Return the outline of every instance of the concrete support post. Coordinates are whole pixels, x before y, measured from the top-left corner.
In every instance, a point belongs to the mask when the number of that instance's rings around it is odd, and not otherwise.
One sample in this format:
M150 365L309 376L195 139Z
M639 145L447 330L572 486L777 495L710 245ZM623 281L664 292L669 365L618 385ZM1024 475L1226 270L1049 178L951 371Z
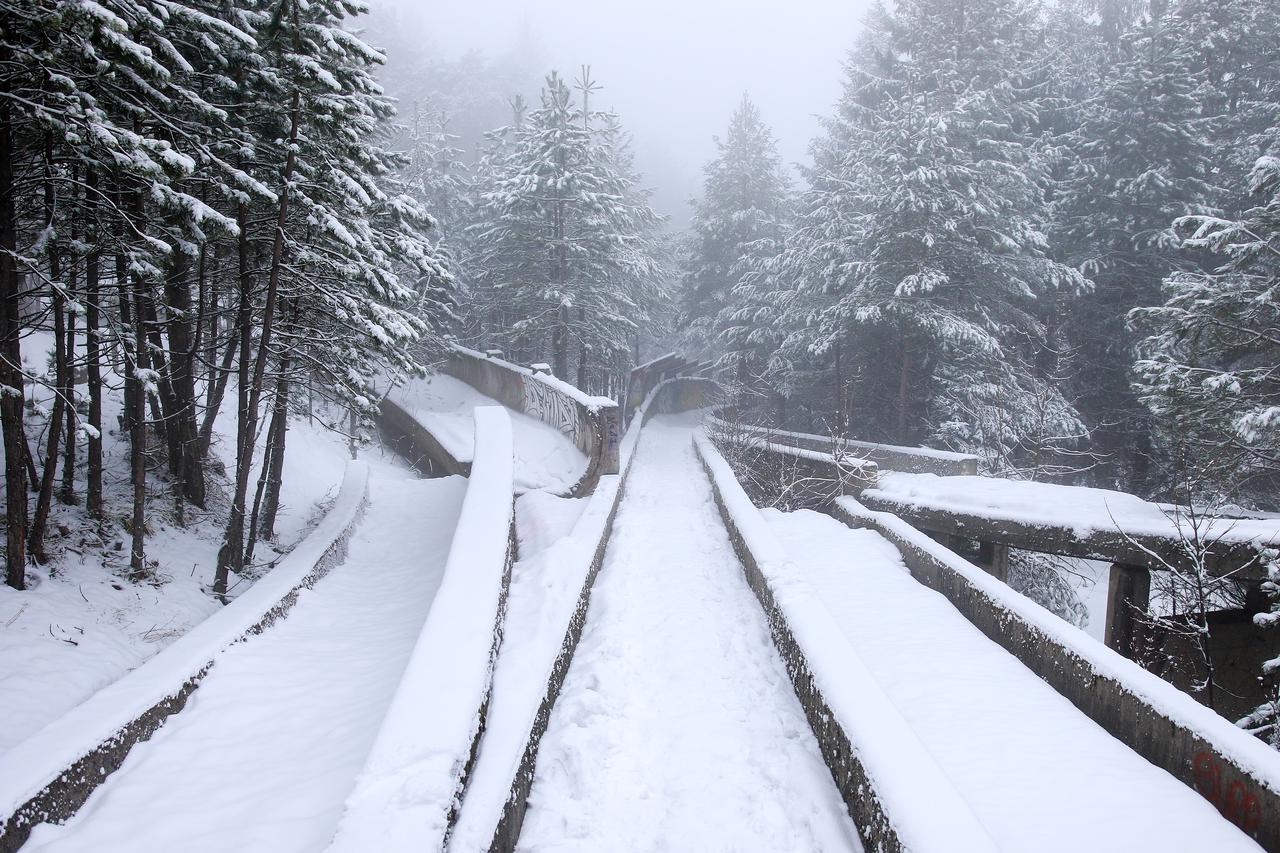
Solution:
M997 543L982 541L979 545L979 563L991 575L1003 582L1008 583L1009 555L1009 546Z
M1110 571L1105 630L1105 644L1131 660L1135 657L1138 625L1138 610L1144 613L1148 610L1150 594L1150 571L1145 567L1120 564L1113 564Z

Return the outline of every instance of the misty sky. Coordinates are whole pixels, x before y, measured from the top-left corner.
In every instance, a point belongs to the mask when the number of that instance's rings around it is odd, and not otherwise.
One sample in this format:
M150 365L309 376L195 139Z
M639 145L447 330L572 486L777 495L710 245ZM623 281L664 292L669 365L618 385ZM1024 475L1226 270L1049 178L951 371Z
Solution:
M601 103L617 110L634 137L638 165L655 194L655 205L680 228L688 218L688 199L699 191L702 165L715 153L711 136L723 133L732 110L744 91L749 92L779 139L781 153L788 162L805 161L808 142L818 131L817 115L829 113L839 94L843 59L872 0L649 0L634 2L588 0L369 0L372 6L396 6L422 21L423 47L455 55L471 47L499 53L513 45L526 25L538 42L548 64L574 79L581 64L588 63L604 88Z

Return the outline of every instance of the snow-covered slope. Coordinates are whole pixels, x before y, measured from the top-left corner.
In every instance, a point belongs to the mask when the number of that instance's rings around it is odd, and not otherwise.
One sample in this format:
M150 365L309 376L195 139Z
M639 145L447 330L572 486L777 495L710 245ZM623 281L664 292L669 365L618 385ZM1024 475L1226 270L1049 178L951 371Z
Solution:
M84 511L84 453L81 447L77 487L81 505L68 507L54 500L51 517L50 563L28 567L29 589L21 592L0 584L0 710L0 754L148 659L221 607L207 592L223 532L226 505L225 482L209 476L210 512L186 509L186 525L177 525L171 517L172 497L158 480L150 486L146 556L153 565L150 579L136 584L122 578L129 561L129 537L120 521L128 509L128 438L115 429L120 408L118 395L104 396L105 525L92 524ZM326 429L318 420L297 419L291 422L275 540L257 545L254 574L261 574L306 535L337 494L348 457L344 438ZM235 434L234 387L216 421L211 456L227 470L234 470ZM249 588L252 581L232 579L232 598ZM32 386L36 400L47 403L48 390ZM24 342L24 353L35 353L38 335ZM32 418L29 427L35 436L38 419ZM363 455L379 459L377 450Z

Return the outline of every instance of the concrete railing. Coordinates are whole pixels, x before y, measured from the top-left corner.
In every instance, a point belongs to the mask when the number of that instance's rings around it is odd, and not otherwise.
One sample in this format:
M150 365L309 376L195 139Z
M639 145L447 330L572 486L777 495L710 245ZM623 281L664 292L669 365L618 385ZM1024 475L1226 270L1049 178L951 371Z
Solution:
M475 456L441 584L368 758L350 794L330 852L379 850L388 853L445 849L483 733L495 662L500 646L515 550L512 424L505 410L496 406L475 409Z
M301 590L310 587L346 558L348 542L363 515L368 499L368 469L362 464L349 464L338 498L322 522L273 569L247 591L145 663L0 756L0 852L10 853L19 849L37 823L67 820L82 806L94 789L122 764L134 744L149 739L169 715L179 712L224 649L271 626L292 608Z
M895 515L870 510L851 497L838 498L831 513L852 527L874 529L898 547L908 568L918 581L943 595L979 630L1014 656L1121 742L1200 793L1228 819L1270 851L1280 851L1280 780L1275 751L1165 681L1093 639L952 552Z
M773 641L784 661L794 689L827 764L866 849L892 853L900 851L995 851L996 845L966 803L877 684L828 611L801 578L725 460L706 436L695 436L695 448L713 488L714 498L749 583L767 617Z
M758 434L775 443L820 452L854 456L876 464L880 469L913 473L933 473L941 476L977 474L979 461L977 456L922 447L910 447L836 438L815 434L796 432L714 419L720 424L733 429Z
M455 345L442 370L468 384L507 407L535 418L555 428L570 439L588 457L588 466L581 479L570 491L571 496L590 495L603 475L618 473L621 421L617 403L606 398L592 396L557 378L477 351Z

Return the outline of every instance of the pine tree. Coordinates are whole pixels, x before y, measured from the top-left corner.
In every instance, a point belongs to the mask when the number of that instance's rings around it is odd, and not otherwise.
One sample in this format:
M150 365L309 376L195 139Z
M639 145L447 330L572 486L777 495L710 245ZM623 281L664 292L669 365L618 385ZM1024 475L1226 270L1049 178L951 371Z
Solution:
M646 292L662 277L656 237L659 220L630 170L624 142L616 122L577 103L568 84L555 72L547 78L540 105L510 131L509 146L490 159L472 231L476 252L469 271L473 286L488 293L479 301L499 309L489 328L514 357L550 361L557 376L571 379L570 364L576 362L584 379L588 365L601 366L628 354ZM585 72L581 87L586 101L594 88Z
M1038 99L1037 6L1017 0L988 0L979 4L921 0L874 12L859 50L853 55L839 112L815 147L815 163L796 229L780 255L757 266L756 279L789 280L806 295L791 300L786 327L807 329L788 337L793 372L840 360L840 372L849 374L856 430L870 438L912 443L931 440L986 453L994 468L1017 468L1036 441L1032 427L1045 427L1055 436L1079 435L1082 429L1069 404L1051 389L1037 360L1047 341L1040 304L1056 293L1075 293L1088 285L1080 274L1047 257L1043 167L1031 142L1042 106Z
M1212 272L1176 272L1165 278L1163 305L1134 311L1138 327L1147 331L1137 366L1137 389L1159 425L1158 435L1166 446L1180 446L1196 458L1212 460L1216 480L1203 486L1241 500L1265 503L1273 510L1280 464L1280 130L1280 124L1272 130L1272 153L1257 160L1248 183L1255 204L1233 220L1201 215L1180 218L1175 224L1189 250L1209 250L1224 261Z
M683 255L680 302L680 323L686 330L695 355L713 350L718 316L731 302L731 291L742 281L740 263L751 245L763 240L777 241L784 230L789 213L790 188L774 137L749 97L745 95L731 117L725 140L716 139L717 155L705 167L703 198L695 201L687 249ZM733 334L721 344L730 347L732 363L740 360L731 354L740 348L741 335ZM726 315L726 325L735 325Z
M1169 224L1176 216L1208 211L1222 194L1213 184L1214 163L1211 136L1218 118L1205 112L1198 81L1200 58L1180 3L1163 14L1141 18L1111 46L1102 45L1092 65L1105 69L1097 91L1079 111L1079 123L1065 140L1067 168L1055 205L1055 247L1058 257L1082 270L1096 285L1068 312L1063 332L1079 355L1079 371L1073 379L1079 406L1092 427L1093 448L1110 462L1104 469L1114 483L1133 488L1151 488L1146 470L1150 460L1150 423L1130 388L1130 373L1136 341L1124 324L1129 309L1159 302L1161 280L1176 269L1195 269L1199 260L1191 253L1179 253Z

